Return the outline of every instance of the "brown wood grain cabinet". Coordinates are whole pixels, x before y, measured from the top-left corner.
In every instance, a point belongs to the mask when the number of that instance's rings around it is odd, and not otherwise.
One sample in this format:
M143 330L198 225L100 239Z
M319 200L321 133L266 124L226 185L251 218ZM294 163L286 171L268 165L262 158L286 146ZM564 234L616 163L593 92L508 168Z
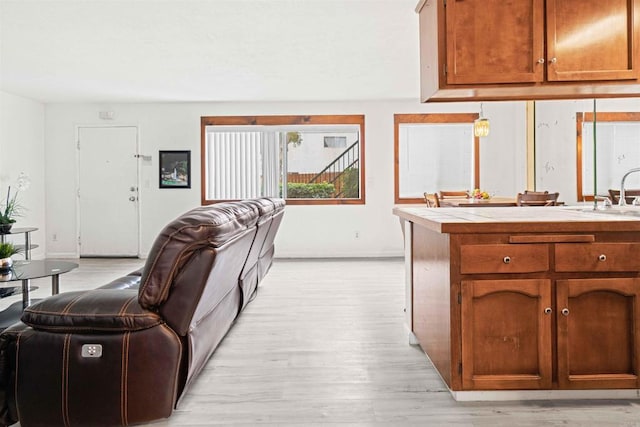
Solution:
M461 280L462 352L462 390L546 389L551 388L552 382L552 345L551 340L552 316L548 310L552 305L550 280L546 279L514 279L510 280Z
M502 83L542 82L544 78L544 0L526 0L515 2L493 1L464 1L448 0L442 3L445 13L445 25L443 37L446 41L446 61L443 70L443 77L447 84L477 84Z
M542 208L488 208L480 223L472 223L479 217L471 207L468 224L458 208L431 210L414 208L414 213L406 214L413 208L397 208L393 211L410 224L410 257L412 330L421 346L452 391L543 390L602 390L640 389L640 221L606 222L599 216L593 224L570 213L566 223L561 220L567 211L554 210L558 222L535 216ZM533 209L531 218L514 220L511 216L522 213L517 209ZM491 221L492 212L500 212L501 218Z
M640 44L640 0L522 0L515 2L496 0L422 0L417 7L420 19L421 95L423 101L496 100L505 99L542 99L635 96L640 94L639 70Z
M526 389L551 389L555 380L557 388L566 389L613 388L639 388L638 378L640 354L638 350L639 313L636 304L640 295L640 280L636 277L640 268L636 243L618 242L614 243L569 243L513 245L461 245L460 251L462 378L462 390ZM539 278L495 279L465 279L471 274L518 274L517 278L535 272L547 272ZM629 272L628 277L592 278L584 272ZM558 271L575 272L566 279L555 279ZM548 258L555 259L555 265L549 265ZM554 366L557 371L557 379L552 376ZM483 256L468 256L469 251Z
M460 245L460 274L452 274L453 280L460 280L462 368L462 390L541 389L638 388L640 316L636 307L640 293L640 253L639 234L597 234L598 241L591 243L562 243L562 236L551 243L506 244L500 243L476 244L477 236L464 236L453 240ZM495 234L490 239L496 242L513 241L513 235ZM615 272L619 277L597 277L598 273L609 274ZM568 240L575 240L577 236L563 236ZM510 274L506 280L497 275Z
M638 376L640 369L639 339L640 335L640 316L638 305L640 294L640 280L634 276L626 278L607 278L561 279L556 282L557 293L556 314L557 322L558 386L563 389L618 388L640 388Z

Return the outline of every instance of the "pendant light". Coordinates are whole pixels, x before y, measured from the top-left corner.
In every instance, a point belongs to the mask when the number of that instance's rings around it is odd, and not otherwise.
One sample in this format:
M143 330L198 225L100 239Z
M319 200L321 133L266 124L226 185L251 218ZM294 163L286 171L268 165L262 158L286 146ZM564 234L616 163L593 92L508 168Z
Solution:
M480 109L480 117L474 121L474 135L477 137L485 137L489 135L490 127L490 123L488 119L484 117L483 110L483 105L481 102Z

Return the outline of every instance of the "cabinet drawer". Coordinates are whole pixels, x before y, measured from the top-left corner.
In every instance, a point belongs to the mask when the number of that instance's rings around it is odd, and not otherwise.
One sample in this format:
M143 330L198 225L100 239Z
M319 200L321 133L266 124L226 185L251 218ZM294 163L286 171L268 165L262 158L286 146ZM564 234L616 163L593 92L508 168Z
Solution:
M461 252L460 256L461 260L461 274L484 273L519 273L542 272L549 270L548 244L497 244L495 245L465 245L461 246Z
M559 272L586 271L640 271L640 244L636 243L592 243L590 244L557 244L555 247L555 270Z

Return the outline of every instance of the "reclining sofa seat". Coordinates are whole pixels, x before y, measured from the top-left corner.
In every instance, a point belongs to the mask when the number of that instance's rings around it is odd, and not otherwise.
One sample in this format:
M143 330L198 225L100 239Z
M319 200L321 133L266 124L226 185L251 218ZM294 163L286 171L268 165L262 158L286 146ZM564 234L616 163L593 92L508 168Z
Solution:
M258 284L266 274L270 268L272 264L275 246L274 245L275 237L283 217L285 204L283 199L255 199L246 201L258 209L259 215L255 240L258 244L252 245L251 250L248 256L240 278L240 286L243 292L243 295L241 311L255 295Z
M25 309L21 323L15 324L0 335L0 380L4 385L5 402L0 414L5 425L20 421L22 427L37 426L90 426L129 425L168 417L184 392L197 376L240 312L246 305L272 263L274 239L284 212L284 201L280 199L257 199L199 207L184 214L166 226L156 239L142 271L134 272L97 289L63 293L46 298Z

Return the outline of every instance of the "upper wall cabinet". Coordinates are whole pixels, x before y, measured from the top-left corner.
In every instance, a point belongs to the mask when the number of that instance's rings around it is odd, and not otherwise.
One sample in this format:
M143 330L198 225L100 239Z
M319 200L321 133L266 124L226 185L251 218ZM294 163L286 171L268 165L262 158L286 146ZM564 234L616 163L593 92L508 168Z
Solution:
M423 0L418 6L420 21L421 76L422 101L547 99L640 96L639 66L640 50L640 0L509 0Z
M633 80L638 78L638 55L634 55L635 46L640 40L636 36L634 44L634 1L630 0L587 1L581 0L547 0L547 80L552 81L617 80ZM637 14L640 19L640 10Z
M543 18L544 4L543 0L527 0L506 2L499 0L467 0L461 1L449 0L444 4L446 33L442 35L446 40L446 64L443 70L447 84L473 84L541 82L544 76L544 22Z

